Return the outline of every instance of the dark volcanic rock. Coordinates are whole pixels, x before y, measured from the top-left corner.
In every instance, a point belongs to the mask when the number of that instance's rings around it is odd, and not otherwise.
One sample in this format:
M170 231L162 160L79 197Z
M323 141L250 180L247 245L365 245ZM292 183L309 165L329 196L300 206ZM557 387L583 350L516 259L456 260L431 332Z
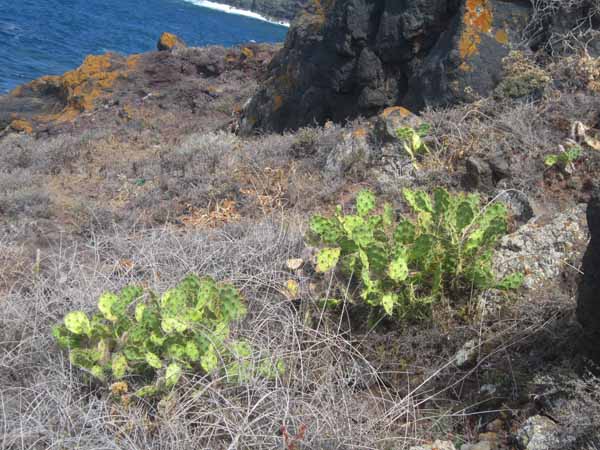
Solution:
M284 48L272 64L269 77L247 108L241 127L243 131L261 129L281 131L316 122L321 124L327 120L340 121L361 115L371 116L387 106L400 105L416 110L429 106L444 105L489 94L499 82L502 60L520 39L520 33L528 20L530 9L527 3L495 0L340 0L325 2L299 17L290 29Z
M582 269L584 274L580 283L577 305L577 316L585 331L586 337L585 342L592 357L600 362L600 186L596 186L587 208L587 215L588 225L591 237L588 247L584 256Z

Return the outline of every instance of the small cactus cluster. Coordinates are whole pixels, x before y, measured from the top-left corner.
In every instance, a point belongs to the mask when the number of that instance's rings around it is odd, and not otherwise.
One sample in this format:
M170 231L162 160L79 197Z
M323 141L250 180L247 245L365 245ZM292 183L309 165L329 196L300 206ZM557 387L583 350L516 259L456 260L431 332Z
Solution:
M404 199L412 211L412 218L396 219L392 208L388 203L378 210L374 194L366 189L356 197L356 214L344 214L339 205L333 217L328 218L318 215L311 218L309 239L321 247L317 257L317 272L327 272L336 268L343 275L357 278L361 286L361 299L370 306L382 309L387 316L418 318L429 313L432 304L441 298L458 292L462 289L495 287L505 289L517 288L522 281L522 274L514 274L498 282L492 272L493 247L507 231L507 210L502 204L494 203L482 208L479 195L452 194L439 187L432 196L423 191L403 190Z
M83 369L100 381L118 381L130 376L153 380L134 393L141 397L158 395L175 386L179 381L185 370L191 370L212 373L222 365L228 380L242 381L256 373L266 376L275 376L282 368L281 361L274 364L267 358L256 366L249 357L253 350L247 342L230 340L230 324L246 315L246 307L237 289L230 284L218 283L210 277L201 278L190 274L174 288L167 291L160 297L153 292L136 286L127 286L117 294L106 292L98 300L98 313L89 318L83 311L74 311L67 314L62 325L53 328L53 334L59 345L69 350L71 364Z

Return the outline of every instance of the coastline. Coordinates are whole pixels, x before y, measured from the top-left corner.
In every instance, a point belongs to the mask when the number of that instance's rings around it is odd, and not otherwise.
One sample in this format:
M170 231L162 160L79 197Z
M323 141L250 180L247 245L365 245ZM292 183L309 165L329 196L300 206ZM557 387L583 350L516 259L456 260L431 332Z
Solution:
M259 20L273 24L289 28L290 23L285 21L272 19L255 12L241 9L228 5L207 0L184 0L184 1L209 9L217 10L225 13L239 15Z

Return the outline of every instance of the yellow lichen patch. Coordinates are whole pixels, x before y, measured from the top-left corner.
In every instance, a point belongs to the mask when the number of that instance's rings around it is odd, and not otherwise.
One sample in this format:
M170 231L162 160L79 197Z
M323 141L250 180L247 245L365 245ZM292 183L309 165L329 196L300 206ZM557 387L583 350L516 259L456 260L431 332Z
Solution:
M399 112L401 117L408 117L412 115L413 113L409 110L406 108L399 106L395 106L393 107L389 107L384 110L381 114L382 117L385 118L389 117L392 113Z
M159 45L165 48L170 49L174 47L177 43L178 41L178 37L173 34L168 32L164 32L160 37L159 41Z
M498 30L495 34L495 38L497 42L503 45L507 45L509 41L509 37L507 32L508 31L500 29L502 30Z
M112 61L113 55L109 54L104 55L91 55L87 57L81 67L73 71L65 73L62 78L62 84L68 91L71 105L83 111L88 111L94 108L96 99L102 95L104 91L113 87L116 80L124 74L118 70L112 70Z
M362 127L360 128L359 128L352 133L352 136L358 138L363 138L368 136L369 134L368 128Z
M140 54L136 54L129 56L127 59L127 67L130 71L136 68L140 60L142 55Z
M78 117L81 112L79 109L69 106L68 106L60 112L55 114L47 114L34 116L34 120L45 123L56 122L62 122L60 123L70 122L74 120Z
M459 47L459 52L462 59L466 59L478 53L478 47L481 42L481 34L486 33L490 33L492 29L493 15L489 0L467 0L465 8L465 13L463 19L464 29L460 38Z
M16 97L22 96L23 90L22 86L18 86L11 91L9 92L9 96Z
M249 59L254 57L255 56L253 51L249 48L247 47L243 47L241 51L242 55Z
M459 71L460 70L464 72L470 72L473 70L471 66L467 63L466 62L462 62L459 67Z
M68 122L73 120L82 112L93 110L98 99L109 95L117 80L127 77L136 67L142 55L133 55L125 60L117 55L109 53L102 55L91 55L87 57L79 68L68 72L61 76L45 76L24 86L34 91L44 91L50 86L60 89L66 99L67 105L59 112L36 116L35 119L42 122Z
M274 97L273 110L273 111L277 111L282 107L283 103L283 98L281 95L277 95Z
M13 120L10 124L10 128L15 131L20 132L24 132L28 134L34 133L33 132L33 128L32 124L28 121L27 120L17 119L18 120Z

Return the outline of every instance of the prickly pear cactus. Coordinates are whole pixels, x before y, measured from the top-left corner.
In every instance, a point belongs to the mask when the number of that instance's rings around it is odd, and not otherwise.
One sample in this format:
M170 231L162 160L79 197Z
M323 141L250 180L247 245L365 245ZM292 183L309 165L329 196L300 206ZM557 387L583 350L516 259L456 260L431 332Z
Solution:
M310 239L322 247L317 257L317 272L328 272L338 268L340 274L350 274L359 280L361 287L361 299L371 306L382 310L386 315L401 318L427 317L434 303L444 297L456 300L463 290L494 288L513 289L520 287L522 274L514 274L500 281L496 280L492 272L493 249L497 242L507 231L507 209L498 203L483 206L478 195L452 194L439 187L431 196L425 191L403 190L403 197L413 213L396 221L394 212L389 203L378 209L375 195L367 190L360 192L356 199L356 214L344 214L339 206L332 218L314 216L310 223Z
M283 367L281 362L271 362L269 358L262 358L246 342L231 340L230 335L230 325L245 316L246 308L240 293L230 284L218 283L210 277L201 278L190 274L175 287L168 290L160 297L153 292L134 286L127 286L117 294L108 292L100 296L98 303L98 313L90 317L82 311L74 311L67 314L62 325L54 327L53 334L59 345L69 351L70 360L73 365L81 368L98 380L106 382L130 378L143 379L152 382L135 392L139 397L161 394L177 385L186 372L203 372L208 374L222 368L230 381L242 381L258 373L274 375ZM241 345L246 349L242 357L238 350Z

